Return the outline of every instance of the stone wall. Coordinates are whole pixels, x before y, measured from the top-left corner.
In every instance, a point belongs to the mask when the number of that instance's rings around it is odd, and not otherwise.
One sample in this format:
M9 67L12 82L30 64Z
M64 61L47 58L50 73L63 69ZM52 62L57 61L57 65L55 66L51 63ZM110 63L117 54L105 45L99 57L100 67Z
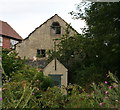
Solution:
M37 56L36 55L37 49L45 49L46 51L50 50L54 48L54 40L52 39L56 39L61 37L65 32L65 31L67 24L64 20L57 15L53 16L53 17L49 19L44 23L33 31L26 39L22 41L23 42L16 45L16 50L19 56L22 58L27 57L25 58L34 59L32 58ZM51 32L51 24L54 22L59 22L61 27L61 34L52 35ZM75 30L71 29L71 35L75 34L76 32Z
M68 81L68 72L67 68L65 68L63 64L61 64L57 59L56 62L56 70L55 67L55 59L53 60L45 67L43 71L44 75L48 76L51 75L61 75L61 85L65 86L66 88Z

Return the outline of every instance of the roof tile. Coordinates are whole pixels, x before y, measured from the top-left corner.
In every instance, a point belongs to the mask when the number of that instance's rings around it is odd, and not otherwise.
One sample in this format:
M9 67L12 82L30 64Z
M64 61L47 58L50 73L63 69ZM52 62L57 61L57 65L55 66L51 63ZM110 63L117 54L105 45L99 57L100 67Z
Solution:
M0 34L3 35L14 38L20 40L22 40L22 38L10 25L6 22L0 20Z

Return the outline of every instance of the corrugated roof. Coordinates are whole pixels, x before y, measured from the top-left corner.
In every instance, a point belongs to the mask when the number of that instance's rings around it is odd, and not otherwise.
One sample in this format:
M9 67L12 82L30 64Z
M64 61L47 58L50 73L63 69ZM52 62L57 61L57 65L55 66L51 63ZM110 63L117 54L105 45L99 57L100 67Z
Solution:
M22 38L10 25L6 22L0 20L0 34L5 36L10 37L15 39L22 40Z

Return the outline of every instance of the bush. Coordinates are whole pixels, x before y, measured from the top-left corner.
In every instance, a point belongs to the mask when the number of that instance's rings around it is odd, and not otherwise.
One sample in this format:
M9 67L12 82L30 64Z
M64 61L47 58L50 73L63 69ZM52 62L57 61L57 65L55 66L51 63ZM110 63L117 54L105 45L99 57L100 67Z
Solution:
M76 83L81 86L87 89L88 89L92 88L90 86L92 85L89 85L93 82L96 82L97 83L103 80L104 80L103 75L104 74L98 73L98 68L97 68L93 65L92 65L88 67L85 67L82 71L81 68L76 70L75 72L76 74L75 78L76 76Z
M55 86L54 87L50 87L45 91L44 91L36 86L34 84L34 86L28 81L24 80L21 82L8 82L4 85L3 86L3 107L6 108L12 108L10 107L17 108L43 108L41 109L48 108L119 108L120 106L119 97L120 95L118 85L119 87L119 82L110 72L109 74L114 77L111 79L115 79L113 81L108 83L106 80L104 83L96 84L93 83L92 87L93 89L93 91L88 93L84 91L86 90L85 89L77 85L70 85L67 87L60 88ZM33 83L35 84L37 82ZM33 79L34 80L35 76ZM66 89L66 93L65 91Z
M9 77L7 78L11 77L12 74L17 71L21 69L24 65L24 60L23 60L19 57L17 57L17 53L15 51L11 51L6 49L3 49L2 52L2 66L6 75Z
M53 85L52 80L46 76L44 76L42 72L38 72L37 68L34 68L25 64L24 61L19 58L15 52L11 52L8 50L4 50L3 53L3 67L1 66L3 70L4 77L3 82L3 108L7 109L8 108L38 108L40 107L38 101L38 100L41 96L42 92L46 90L48 87L52 87Z
M92 88L92 92L85 92L85 89L77 85L69 85L69 86L65 88L61 88L67 91L67 94L61 92L61 89L58 87L49 88L46 92L43 93L41 99L40 97L40 101L42 104L42 108L118 108L120 107L120 103L118 98L119 98L120 95L118 87L119 85L119 81L112 75L114 74L109 73L109 76L114 80L110 80L113 81L108 83L106 80L105 83L103 83L97 84L93 83Z
M68 91L71 93L68 93L67 99L68 101L65 106L67 108L94 108L95 106L95 102L93 98L93 95L89 93L85 92L85 91L81 86L77 85L70 85L66 88L69 89L71 89L71 91Z
M3 95L2 93L3 99L3 108L7 109L10 108L17 108L15 109L21 108L19 109L26 108L75 108L116 108L120 107L120 103L119 99L118 99L120 95L119 88L119 83L120 83L116 77L111 73L109 71L109 78L103 83L98 83L100 84L93 83L92 88L87 93L81 86L77 85L69 85L68 87L64 87L60 88L55 86L53 88L53 83L51 79L48 77L43 75L43 73L38 71L37 69L27 65L21 63L20 58L19 60L20 68L16 68L18 69L13 71L10 70L6 75L10 75L9 79L5 77L5 79L3 83ZM88 81L87 84L91 83L95 78L94 74L95 70L93 65L86 70L87 72L92 74L93 75L92 80ZM11 58L11 56L14 63L15 58L16 59L13 54L9 54L9 58ZM6 60L4 64L7 66L8 59L5 58ZM12 68L16 67L15 66L13 62L11 68Z
M11 80L6 80L3 86L3 107L6 108L12 108L10 107L17 108L31 108L36 107L34 108L39 108L39 103L37 101L40 97L41 99L41 95L45 89L46 90L48 87L52 87L53 83L52 85L52 80L51 80L47 77L42 74L44 73L39 72L34 68L31 67L27 65L26 65L21 69L23 70L20 70L13 74L13 76L9 79Z
M109 72L109 76L112 80L112 82L108 82L106 81L103 83L101 83L97 85L93 83L92 87L94 88L94 100L96 101L100 108L119 108L120 106L119 98L120 94L119 89L120 84L119 82L115 77L114 75L113 77L113 74Z
M55 86L52 88L48 88L46 92L43 93L41 98L40 99L41 104L42 102L42 108L64 108L65 100L65 95L62 93L60 88Z

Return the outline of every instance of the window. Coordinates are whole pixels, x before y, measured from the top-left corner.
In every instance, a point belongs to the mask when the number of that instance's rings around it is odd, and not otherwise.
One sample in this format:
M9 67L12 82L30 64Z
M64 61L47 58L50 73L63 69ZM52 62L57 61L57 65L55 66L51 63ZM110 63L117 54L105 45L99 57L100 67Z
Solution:
M52 35L61 34L61 27L59 23L57 22L53 22L51 26L51 33Z
M15 44L19 43L18 42L18 41L11 39L10 42L10 48L14 49L15 48Z
M2 43L2 37L0 35L0 46L4 45Z
M40 57L46 57L46 53L44 49L37 49L37 55L35 56Z
M53 81L55 86L59 86L60 88L61 84L61 77L62 75L57 74L59 75L55 74L48 74L50 75L47 75L51 77Z

